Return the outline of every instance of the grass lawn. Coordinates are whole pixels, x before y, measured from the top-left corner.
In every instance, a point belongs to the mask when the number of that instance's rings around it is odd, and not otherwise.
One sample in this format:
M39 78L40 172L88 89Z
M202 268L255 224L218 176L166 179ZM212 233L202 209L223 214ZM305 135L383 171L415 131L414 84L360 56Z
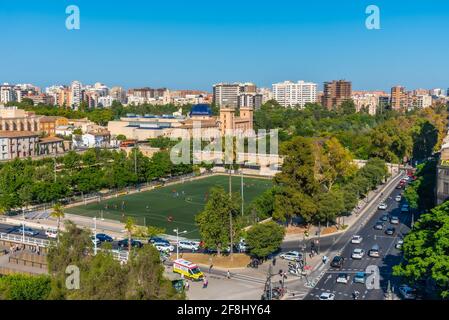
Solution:
M195 239L199 239L199 234L194 219L195 215L203 209L206 202L208 193L211 187L220 186L228 191L228 177L223 175L214 176L160 188L154 190L128 195L121 196L105 200L99 203L93 203L65 209L67 213L93 217L95 216L124 222L124 217L130 216L135 218L137 224L142 225L150 225L165 228L167 234L174 234L172 229L187 230L186 238ZM272 185L272 181L267 179L249 178L244 177L244 198L246 206L257 196ZM232 188L233 192L240 192L241 188L241 179L239 175L232 178ZM172 217L172 221L169 221L169 217Z

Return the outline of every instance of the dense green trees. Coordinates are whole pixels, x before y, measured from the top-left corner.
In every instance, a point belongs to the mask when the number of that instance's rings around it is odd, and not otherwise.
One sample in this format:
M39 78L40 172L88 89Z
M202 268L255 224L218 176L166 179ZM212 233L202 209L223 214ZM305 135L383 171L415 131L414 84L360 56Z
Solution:
M283 227L272 221L267 222L253 225L247 232L245 240L249 247L251 255L261 258L265 257L272 253L279 248L284 237L285 231Z
M240 213L240 201L239 196L233 194L231 198L229 194L221 187L215 187L210 190L208 200L203 211L196 216L196 222L198 226L200 235L206 247L211 248L216 248L219 254L230 245L231 233L235 242L242 223L239 221ZM232 231L230 220L232 216Z
M436 177L437 175L436 170L437 160L430 160L418 165L415 175L417 179L408 185L404 192L404 196L407 201L412 209L418 209L422 211L428 210L434 207L434 190L436 182Z
M49 248L48 265L51 278L51 289L48 295L48 299L116 300L130 299L137 300L164 299L182 299L185 295L177 293L168 280L163 277L164 268L161 263L158 251L151 245L145 245L140 249L132 249L128 263L123 265L107 251L99 251L97 255L93 255L91 236L87 230L80 229L70 222L66 222L66 232L62 232L59 244ZM67 289L66 284L66 269L69 265L78 267L80 272L80 284L79 289Z
M49 276L46 275L34 276L18 274L12 275L0 276L0 300L45 300L48 298L51 288L50 284L51 280Z
M170 160L168 151L162 151L157 153L150 159L146 157L137 149L132 149L128 156L124 151L113 151L97 149L90 149L81 154L71 151L62 157L56 159L57 170L55 174L55 161L50 158L36 161L28 160L16 160L0 164L0 206L6 211L35 204L53 202L81 193L85 194L107 188L122 188L138 183L142 183L163 177L189 173L193 171L192 165L181 164L176 166Z
M405 236L402 249L404 253L404 261L399 265L393 268L393 275L402 276L412 284L422 289L431 288L433 292L446 299L449 298L449 256L448 245L449 223L449 202L446 202L441 205L434 208L429 213L423 214L415 224L411 232Z

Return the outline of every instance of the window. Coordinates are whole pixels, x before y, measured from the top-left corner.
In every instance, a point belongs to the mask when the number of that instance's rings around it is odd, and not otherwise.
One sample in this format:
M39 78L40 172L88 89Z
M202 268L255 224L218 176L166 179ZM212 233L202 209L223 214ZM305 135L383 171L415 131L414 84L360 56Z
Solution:
M449 194L449 184L448 182L444 182L443 185L443 194Z

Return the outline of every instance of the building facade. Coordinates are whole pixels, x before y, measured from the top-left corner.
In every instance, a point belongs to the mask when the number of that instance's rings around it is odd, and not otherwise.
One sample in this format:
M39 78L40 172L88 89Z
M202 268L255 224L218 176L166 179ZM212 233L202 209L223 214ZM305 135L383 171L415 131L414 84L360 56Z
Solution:
M0 160L11 160L17 158L24 158L36 156L38 152L39 137L38 133L29 131L0 131Z
M302 108L305 104L310 103L315 103L317 96L317 84L309 82L299 81L295 83L291 81L286 81L281 83L276 83L272 85L273 89L273 99L277 101L281 105L285 107L298 106Z
M324 89L322 99L322 105L327 108L331 109L340 107L342 103L351 99L352 93L352 83L348 81L342 80L336 80L324 83Z

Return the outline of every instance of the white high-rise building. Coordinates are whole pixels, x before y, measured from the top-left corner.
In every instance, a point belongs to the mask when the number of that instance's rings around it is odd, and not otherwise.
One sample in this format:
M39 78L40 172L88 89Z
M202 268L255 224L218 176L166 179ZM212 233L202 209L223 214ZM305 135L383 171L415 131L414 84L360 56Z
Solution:
M77 110L79 107L81 103L82 99L82 86L80 82L78 81L73 81L71 85L71 104L73 109Z
M297 106L304 107L305 104L310 103L315 103L317 100L317 84L309 82L299 81L295 83L291 81L283 81L285 82L277 83L273 84L273 92L272 90L273 99L277 101L281 105L285 107L293 106Z

